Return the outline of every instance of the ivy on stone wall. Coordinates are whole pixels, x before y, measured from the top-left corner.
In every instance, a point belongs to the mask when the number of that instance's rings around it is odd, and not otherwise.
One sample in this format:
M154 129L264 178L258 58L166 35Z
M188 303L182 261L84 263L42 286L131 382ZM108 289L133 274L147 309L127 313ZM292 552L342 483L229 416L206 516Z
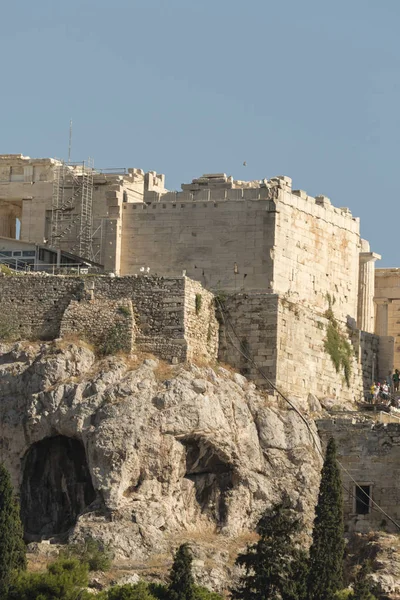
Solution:
M340 325L334 315L332 308L332 302L328 297L329 307L324 316L328 319L327 333L324 345L325 350L330 356L337 372L343 370L345 379L348 387L350 387L351 366L352 358L354 354L352 346L344 332L341 330Z

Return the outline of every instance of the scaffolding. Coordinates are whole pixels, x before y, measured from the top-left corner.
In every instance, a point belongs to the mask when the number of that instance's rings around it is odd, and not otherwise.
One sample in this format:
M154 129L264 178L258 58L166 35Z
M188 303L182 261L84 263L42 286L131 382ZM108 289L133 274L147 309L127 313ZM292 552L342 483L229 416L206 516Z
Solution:
M73 164L59 161L54 169L53 190L50 235L50 246L69 251L89 260L93 260L93 216L92 212L93 194L93 182L94 168L93 159Z

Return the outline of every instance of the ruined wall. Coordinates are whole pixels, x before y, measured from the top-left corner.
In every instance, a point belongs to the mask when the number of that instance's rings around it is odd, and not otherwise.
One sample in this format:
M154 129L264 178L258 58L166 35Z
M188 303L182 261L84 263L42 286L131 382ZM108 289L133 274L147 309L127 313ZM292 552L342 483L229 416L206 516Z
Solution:
M3 309L0 318L0 337L11 339L56 339L62 333L78 333L87 319L87 329L93 329L93 341L104 337L115 323L121 321L121 306L132 303L136 328L135 346L142 351L153 353L167 360L175 359L182 361L199 353L205 360L216 356L218 333L211 302L212 295L201 288L199 284L192 284L185 278L130 277L114 278L104 276L90 277L27 275L20 276L0 276L0 301ZM204 298L204 303L199 315L194 314L196 293L201 293ZM126 324L128 339L133 325L130 321Z
M139 273L141 267L150 267L150 274L164 274L168 276L180 276L184 270L188 277L196 280L209 289L246 289L261 290L272 289L272 267L271 252L274 245L274 204L267 199L251 199L251 193L255 198L260 195L260 190L245 190L249 198L228 199L212 200L188 200L187 195L178 196L170 194L151 204L123 204L122 212L121 275ZM231 190L231 192L243 192L243 190ZM235 274L235 262L238 268Z
M199 283L187 278L185 280L185 337L187 341L187 360L207 361L216 359L218 355L219 335L219 325L215 315L215 302L214 295L202 287Z
M104 300L88 299L79 301L72 300L63 314L60 326L60 337L66 338L75 336L92 344L102 353L107 354L119 352L131 353L134 347L135 335L135 324L131 301L122 299L118 300Z
M338 458L350 475L361 485L366 484L371 485L372 499L388 513L394 520L400 521L400 424L387 424L353 423L348 419L336 419L317 422L320 435L326 444L330 436L336 439L338 450ZM342 470L342 478L344 486L344 506L345 518L350 529L363 532L375 529L384 529L399 532L379 511L372 510L366 515L357 514L355 508L355 485L348 474Z

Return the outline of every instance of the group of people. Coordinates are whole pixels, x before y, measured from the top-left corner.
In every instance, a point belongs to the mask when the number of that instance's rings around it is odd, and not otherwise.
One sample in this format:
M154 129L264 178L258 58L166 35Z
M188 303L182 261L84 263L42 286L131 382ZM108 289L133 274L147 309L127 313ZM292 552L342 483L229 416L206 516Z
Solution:
M400 377L400 372L396 368L393 374L389 373L384 382L373 382L370 389L372 401L373 403L377 403L380 399L384 403L390 404L392 400L397 407L397 398L395 398L394 394L399 391Z

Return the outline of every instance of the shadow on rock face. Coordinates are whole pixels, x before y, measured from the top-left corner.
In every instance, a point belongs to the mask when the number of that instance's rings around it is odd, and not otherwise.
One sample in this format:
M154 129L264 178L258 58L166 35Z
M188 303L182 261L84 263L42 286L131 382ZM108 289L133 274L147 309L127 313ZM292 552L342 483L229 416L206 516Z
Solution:
M221 458L218 454L215 448L203 440L189 437L180 441L186 447L186 471L185 478L193 482L195 487L196 499L200 507L202 513L208 514L215 522L218 527L223 527L226 523L228 514L227 495L233 486L233 475L232 466Z
M67 532L75 523L78 517L95 499L96 495L93 487L83 444L78 440L62 436L47 438L32 445L24 457L23 466L23 480L21 488L21 515L26 539L29 541L47 538Z

